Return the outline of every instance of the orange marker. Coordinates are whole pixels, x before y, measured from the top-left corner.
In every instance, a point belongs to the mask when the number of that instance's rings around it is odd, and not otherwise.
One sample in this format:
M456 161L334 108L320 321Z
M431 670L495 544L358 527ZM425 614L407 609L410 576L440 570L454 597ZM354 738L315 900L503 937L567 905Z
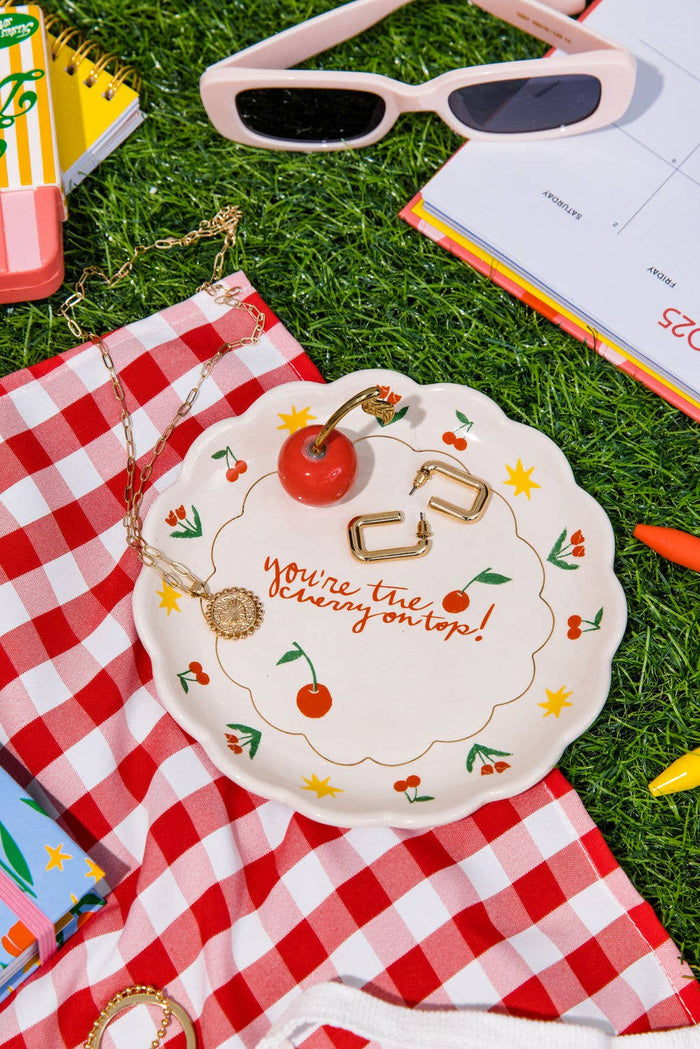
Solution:
M633 533L636 538L666 559L689 569L700 572L700 537L673 528L639 524L635 528Z
M649 791L656 797L690 789L700 786L700 748L697 748L673 762L670 766L649 784Z

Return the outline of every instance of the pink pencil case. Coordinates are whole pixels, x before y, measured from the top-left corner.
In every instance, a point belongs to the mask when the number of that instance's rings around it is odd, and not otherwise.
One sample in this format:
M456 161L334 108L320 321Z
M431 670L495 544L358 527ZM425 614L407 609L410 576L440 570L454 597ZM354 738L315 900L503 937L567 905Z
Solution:
M0 124L0 302L4 303L43 298L53 293L64 280L62 223L66 216L65 198L62 189L49 76L48 48L42 13L38 6L30 4L0 11L0 83L3 103Z
M51 295L63 283L64 269L62 237L63 203L61 191L52 185L42 187L0 191L0 302L6 303L41 298Z

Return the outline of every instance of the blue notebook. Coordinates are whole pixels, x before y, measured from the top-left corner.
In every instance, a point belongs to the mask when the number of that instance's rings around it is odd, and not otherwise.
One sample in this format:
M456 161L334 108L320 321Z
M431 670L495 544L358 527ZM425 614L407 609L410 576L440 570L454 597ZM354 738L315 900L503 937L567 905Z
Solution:
M0 1003L40 965L39 943L24 912L38 907L53 928L49 933L59 948L92 913L104 905L104 873L27 792L0 767Z

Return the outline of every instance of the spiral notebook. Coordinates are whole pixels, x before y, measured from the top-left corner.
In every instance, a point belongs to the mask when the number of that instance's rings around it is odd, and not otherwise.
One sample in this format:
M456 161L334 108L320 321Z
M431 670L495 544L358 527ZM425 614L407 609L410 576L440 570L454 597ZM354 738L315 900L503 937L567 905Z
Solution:
M51 91L57 131L59 160L63 175L64 190L66 194L86 177L97 165L117 148L143 121L144 117L139 107L139 78L132 68L121 63L115 55L103 51L94 41L82 38L78 30L62 26L56 15L46 18L51 70Z

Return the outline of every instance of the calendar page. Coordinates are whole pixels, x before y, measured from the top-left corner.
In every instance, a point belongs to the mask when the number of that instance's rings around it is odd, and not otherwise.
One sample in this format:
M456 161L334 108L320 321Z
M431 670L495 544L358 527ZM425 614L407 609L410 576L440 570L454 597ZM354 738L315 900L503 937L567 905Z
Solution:
M700 6L693 0L673 0L664 6L649 0L602 0L588 11L588 24L637 55L637 82L630 108L617 123L597 132L551 141L527 143L467 143L422 190L425 212L513 269L520 277L580 317L591 330L612 341L635 360L696 401L700 396L700 257L696 249L700 232L700 53Z

